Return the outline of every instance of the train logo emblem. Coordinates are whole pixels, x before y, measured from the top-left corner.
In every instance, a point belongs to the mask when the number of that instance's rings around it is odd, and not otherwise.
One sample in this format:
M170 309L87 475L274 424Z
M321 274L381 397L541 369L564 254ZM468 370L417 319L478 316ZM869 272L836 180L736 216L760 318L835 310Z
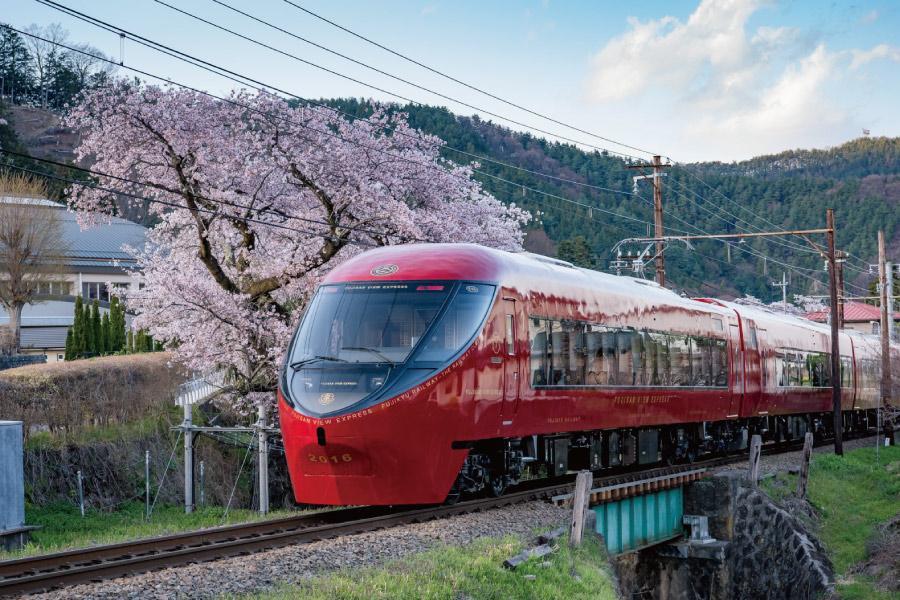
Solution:
M370 272L371 275L376 276L385 276L390 275L398 271L398 266L394 264L385 264L373 268Z
M332 403L335 399L334 393L326 392L328 393L322 393L319 398L319 403L322 405L328 405Z

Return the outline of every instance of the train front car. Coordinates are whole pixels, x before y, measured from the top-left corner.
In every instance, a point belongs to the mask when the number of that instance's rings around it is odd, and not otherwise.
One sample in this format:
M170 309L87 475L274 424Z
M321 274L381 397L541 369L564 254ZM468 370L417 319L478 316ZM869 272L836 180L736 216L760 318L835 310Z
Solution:
M466 457L466 449L452 449L454 433L496 427L501 401L472 403L465 400L463 390L472 389L476 371L480 387L498 389L503 381L500 367L490 361L491 336L485 327L497 302L498 265L491 255L473 246L410 246L380 248L360 255L334 269L318 289L307 310L288 351L279 386L279 407L284 445L296 500L301 503L333 505L370 504L427 504L444 502Z

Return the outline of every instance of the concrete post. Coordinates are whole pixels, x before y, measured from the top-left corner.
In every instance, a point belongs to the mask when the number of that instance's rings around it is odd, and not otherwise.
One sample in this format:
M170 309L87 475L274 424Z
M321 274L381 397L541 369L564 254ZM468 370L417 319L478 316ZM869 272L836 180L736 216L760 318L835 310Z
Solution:
M265 404L260 403L259 410L259 416L257 424L258 430L258 476L259 498L259 510L260 514L267 514L269 511L269 494L268 471L268 436L266 428L267 417Z
M148 522L150 518L150 452L148 449L145 453L145 518Z
M84 500L83 485L83 478L82 471L78 469L77 474L77 483L79 503L80 514L82 518L85 516Z
M184 432L184 506L186 515L192 513L194 509L194 475L193 442L194 438L192 428L192 405L188 400L188 398L184 398L183 406L184 412L183 428Z

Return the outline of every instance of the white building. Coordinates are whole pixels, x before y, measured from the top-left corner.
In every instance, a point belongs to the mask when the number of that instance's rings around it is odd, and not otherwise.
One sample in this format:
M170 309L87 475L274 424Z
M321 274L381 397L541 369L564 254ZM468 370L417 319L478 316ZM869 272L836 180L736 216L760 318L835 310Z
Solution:
M20 354L46 354L48 362L63 360L67 330L73 323L75 297L80 294L87 305L99 299L101 312L108 312L110 295L117 288L137 289L141 285L129 271L137 267L134 259L124 250L125 246L140 249L145 245L147 229L140 225L120 218L112 218L110 222L82 230L74 214L61 205L48 200L39 199L0 197L0 202L25 202L58 212L66 247L66 265L58 279L45 285L38 302L24 307L22 316L21 343ZM8 324L8 314L0 306L0 326ZM130 316L126 315L126 320L130 323Z

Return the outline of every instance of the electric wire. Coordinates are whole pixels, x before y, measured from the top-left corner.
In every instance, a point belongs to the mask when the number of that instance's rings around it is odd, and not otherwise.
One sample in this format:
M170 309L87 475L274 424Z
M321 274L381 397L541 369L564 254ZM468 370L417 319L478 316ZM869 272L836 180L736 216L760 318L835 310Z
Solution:
M405 84L447 100L513 124L573 143L589 147L596 150L633 158L629 155L536 127L486 109L421 85L373 66L310 40L231 6L219 0L210 0L217 4L255 21L348 61ZM424 104L401 94L349 76L263 42L190 12L174 6L162 0L151 0L160 5L252 43L307 65L358 84L403 100L418 106L424 106Z
M609 214L615 217L620 218L638 223L645 224L649 224L648 222L640 219L637 219L609 211L606 210L600 207L597 207L585 204L542 191L543 190L538 190L529 186L526 186L509 181L491 174L476 170L480 174L493 178L504 183L506 183L517 188L521 188L523 191L528 190L538 194L563 200L571 203L576 205L589 211L596 210L602 213ZM247 77L227 70L202 60L196 58L189 55L185 55L177 50L172 51L190 58L187 60L179 56L174 56L178 59L200 67L219 75L229 77L220 72L211 70L212 69L216 69L230 73L238 77L252 81L256 81ZM589 184L585 184L572 180L565 180L562 178L549 177L564 181L568 183L573 183L577 185L583 185L597 189L601 189L607 191L618 193L623 193L629 195L628 193L621 190L613 190L609 188L603 188L600 186L593 186ZM41 3L52 7L53 8L57 8L63 12L70 14L73 12L77 13L79 11L74 11L56 3L48 0L36 0ZM70 15L75 16L83 20L90 19L87 22L100 26L93 22L95 19L86 15L83 15L83 13L78 13L86 18L76 15ZM132 36L134 35L129 32L125 32L119 28L111 25L108 27L112 27L118 30L118 33L126 33ZM190 59L197 60L206 64L209 68L203 66L191 61ZM307 101L304 99L289 93L282 90L278 90L289 95L291 95L300 100ZM513 168L519 168L514 165L512 165L501 163L504 167L505 166ZM535 172L530 173L543 176L547 176L545 174ZM154 76L148 74L148 75L160 80L167 81L161 78ZM152 44L157 45L157 43L150 40L146 40ZM153 49L158 50L158 49L151 46L147 46ZM246 84L246 82L238 81L238 83ZM107 27L103 27L106 29L112 31ZM109 25L105 23L101 21L105 25ZM228 78L233 79L232 76ZM134 40L136 41L141 42L138 40ZM632 195L637 195L635 194L629 194Z
M148 182L144 182L96 170L37 157L0 148L0 154L6 154L77 171L96 176L109 178L135 185L152 188L176 195L181 193L164 185ZM394 236L405 242L413 241L425 243L434 243L433 240L387 232L349 225L338 225L339 229L370 234L388 238ZM314 224L330 226L328 222L308 218L270 209L260 209L259 213L268 213L289 220L297 220ZM258 210L254 207L221 199L213 199L202 194L192 194L198 199L246 210ZM211 213L228 219L241 218L234 216L211 211ZM296 232L309 233L304 230L294 229ZM267 221L257 221L263 223L270 223ZM182 208L187 208L173 203Z
M395 154L380 148L366 145L346 138L335 132L320 129L257 109L249 105L224 97L130 66L122 65L104 57L86 53L70 46L56 42L10 27L14 31L75 52L79 52L157 80L165 84L173 85L221 100L248 110L289 122L324 135L336 138L359 147L385 154L393 158L428 168L443 168L433 163L423 163L402 155ZM472 172L508 185L517 191L521 190L542 196L559 200L617 218L646 225L651 224L647 221L625 215L596 206L589 205L526 185L514 182L480 169L471 168ZM260 91L270 93L266 88L247 83L235 77L245 77L239 74L228 75L214 69L222 69L211 63L198 64L205 61L194 62L191 56L178 51L174 53L184 54L184 57L155 47L149 43L128 37L147 47L207 71ZM93 17L82 17L75 15L70 15L108 31L118 34L125 31L98 25L92 21ZM271 88L302 101L307 99L276 88ZM468 181L468 177L444 170L450 175ZM34 0L45 5L50 0ZM335 110L323 105L330 110Z
M515 108L573 130L607 142L645 154L654 155L658 153L627 144L595 133L564 122L504 98L449 75L377 42L304 7L289 0L284 0L284 2L307 14L404 60L460 85Z

